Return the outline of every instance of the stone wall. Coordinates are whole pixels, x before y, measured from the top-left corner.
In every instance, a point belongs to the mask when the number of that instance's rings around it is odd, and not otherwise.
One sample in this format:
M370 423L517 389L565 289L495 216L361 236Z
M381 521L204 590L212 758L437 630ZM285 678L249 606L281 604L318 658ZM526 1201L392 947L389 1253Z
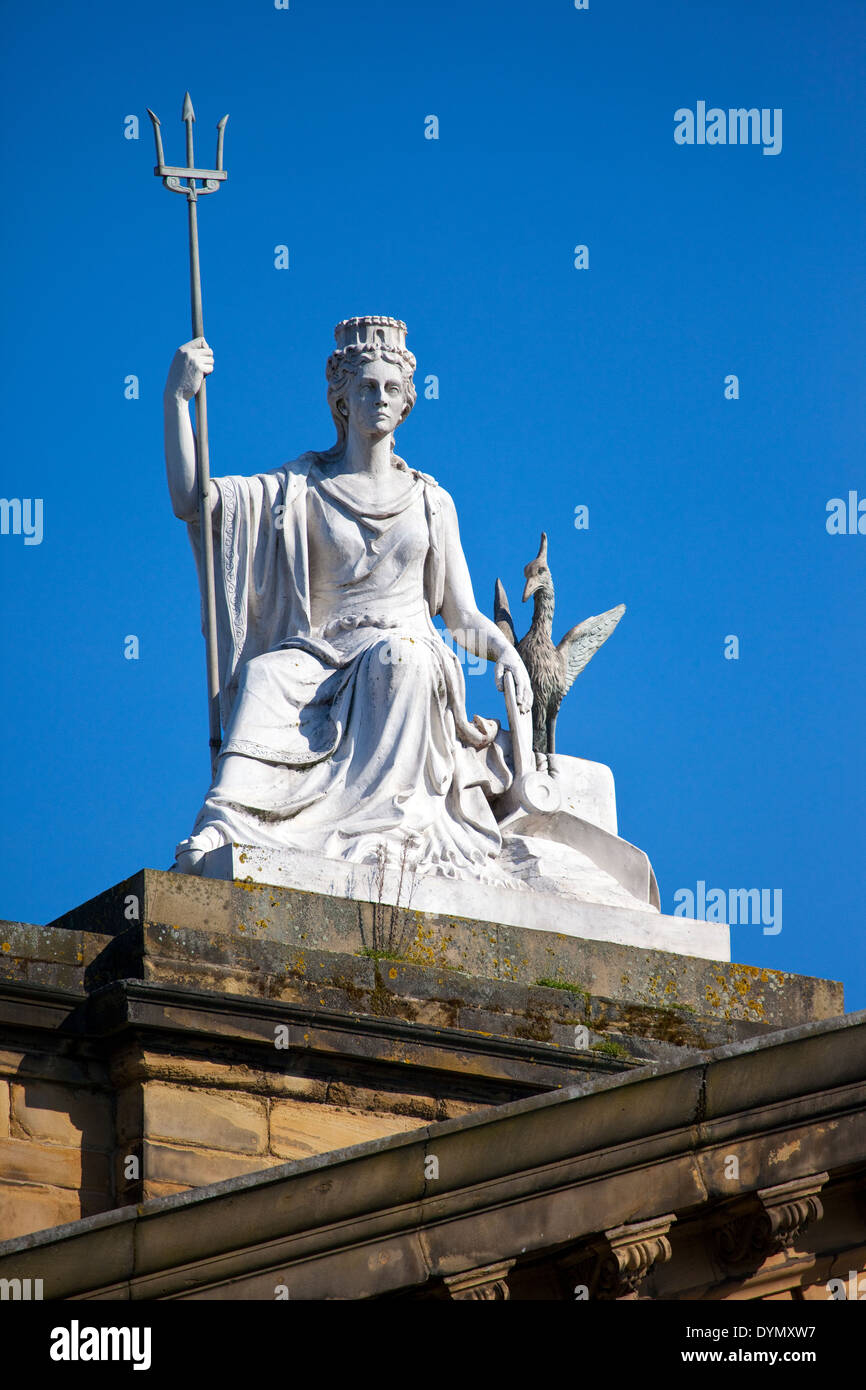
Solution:
M0 922L0 1239L337 1150L643 1067L842 1012L841 987L831 982L480 922L463 922L418 913L377 918L377 906L287 890L144 871L46 927Z

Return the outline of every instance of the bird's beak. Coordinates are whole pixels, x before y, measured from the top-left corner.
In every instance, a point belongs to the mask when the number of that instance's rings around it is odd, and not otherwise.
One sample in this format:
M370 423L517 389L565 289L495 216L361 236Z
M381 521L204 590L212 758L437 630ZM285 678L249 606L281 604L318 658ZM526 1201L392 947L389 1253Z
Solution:
M529 577L526 582L522 598L522 602L526 602L531 595L535 592L539 585L539 581L537 577Z

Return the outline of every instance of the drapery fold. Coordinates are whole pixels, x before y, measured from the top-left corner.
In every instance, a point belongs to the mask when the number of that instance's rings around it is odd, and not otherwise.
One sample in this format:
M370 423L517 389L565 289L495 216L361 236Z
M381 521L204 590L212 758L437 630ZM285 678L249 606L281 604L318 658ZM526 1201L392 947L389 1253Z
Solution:
M383 839L411 840L418 867L485 878L502 846L489 800L507 789L512 775L495 740L497 722L467 719L462 664L431 622L442 606L445 584L442 500L436 481L397 462L406 487L393 489L386 505L358 501L349 478L324 471L316 454L308 454L270 473L213 479L219 503L214 525L218 647L224 741L218 773L188 843L238 843L305 848L327 856L369 861ZM200 528L195 521L188 529L201 574Z

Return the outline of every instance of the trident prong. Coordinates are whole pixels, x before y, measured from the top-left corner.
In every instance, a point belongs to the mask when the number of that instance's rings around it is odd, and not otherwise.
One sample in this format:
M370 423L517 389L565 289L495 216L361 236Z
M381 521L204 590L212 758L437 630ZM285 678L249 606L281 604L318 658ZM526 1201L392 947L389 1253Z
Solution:
M188 91L183 101L182 118L186 126L186 167L168 166L165 162L159 117L148 108L154 131L157 163L154 173L170 191L187 194L188 208L192 338L204 339L197 217L197 201L199 196L216 191L228 175L223 168L223 143L227 115L218 123L216 170L195 168L193 137L194 111ZM210 487L210 470L205 377L195 397L197 481L202 554L211 770L214 775L221 742L220 699Z
M161 124L159 119L153 111L147 108L147 113L153 125L156 147L157 162L160 167L165 164L161 134Z
M185 94L182 112L182 119L186 126L186 144L187 166L191 168L195 165L193 142L193 125L195 121L195 114L188 90Z
M227 113L217 124L217 132L216 171L223 171L223 147L225 126L229 117Z
M165 161L161 132L161 123L157 115L148 108L147 112L153 124L157 162L154 173L170 191L185 194L189 201L195 201L197 197L216 191L220 183L228 177L223 167L223 153L224 131L228 116L224 116L217 126L218 131L216 169L195 168L193 136L193 125L196 119L190 95L186 92L181 116L186 126L186 149L187 167L168 166ZM197 181L203 186L197 187Z

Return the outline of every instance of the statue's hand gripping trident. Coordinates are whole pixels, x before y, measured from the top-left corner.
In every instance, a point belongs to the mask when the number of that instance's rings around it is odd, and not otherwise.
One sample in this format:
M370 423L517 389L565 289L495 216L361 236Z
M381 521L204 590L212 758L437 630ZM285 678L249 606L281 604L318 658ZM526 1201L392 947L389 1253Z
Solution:
M193 139L194 112L188 91L184 100L182 118L186 126L186 167L166 165L162 142L160 121L153 111L147 109L154 128L157 163L154 173L170 191L185 194L188 204L191 309L192 335L195 347L207 350L204 338L197 219L197 202L199 197L216 191L228 175L223 168L224 131L228 116L224 116L217 124L216 169L200 169L195 166ZM210 478L205 371L195 392L197 484L202 545L204 609L204 626L206 646L211 771L214 775L221 742L215 589L213 567L213 543L211 521Z

